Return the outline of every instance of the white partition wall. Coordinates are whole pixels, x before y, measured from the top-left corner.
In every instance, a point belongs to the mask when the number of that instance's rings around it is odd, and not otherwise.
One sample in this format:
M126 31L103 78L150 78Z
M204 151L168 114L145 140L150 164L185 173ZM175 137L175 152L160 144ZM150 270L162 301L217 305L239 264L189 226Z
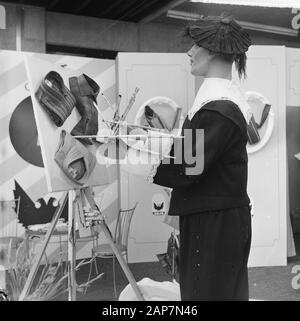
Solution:
M254 153L249 154L248 187L248 192L254 202L254 211L252 231L252 244L249 262L249 266L266 266L285 265L287 256L287 235L286 231L287 207L286 153L286 98L285 85L286 81L285 60L285 47L271 46L252 46L248 54L247 78L243 85L244 89L258 92L265 96L271 104L274 112L274 127L271 138L263 148ZM260 119L262 110L260 113L255 115L256 119Z
M286 55L287 76L286 87L286 112L287 134L287 153L288 165L289 205L289 213L291 220L293 231L293 233L298 234L300 233L300 199L299 195L300 189L300 162L299 158L300 146L300 74L300 49L292 48L286 48ZM290 246L288 246L288 255L295 255L294 243L292 241ZM292 238L293 234L288 232L288 241Z
M253 231L252 246L249 262L249 266L262 266L285 265L287 256L286 247L286 221L287 215L286 162L285 101L285 48L270 46L253 46L248 55L248 77L242 84L245 90L259 92L269 100L275 113L274 122L274 128L271 138L261 150L249 155L249 178L248 191L254 201ZM192 103L195 95L194 88L195 80L190 74L190 67L185 54L119 54L117 63L119 92L123 95L123 108L137 85L140 89L135 105L129 114L128 121L133 121L139 107L148 99L154 96L168 96L184 109L184 115ZM154 216L152 212L153 195L160 193L167 200L167 196L161 187L149 184L136 177L122 173L121 206L126 207L139 200L139 204L132 223L129 246L129 257L131 262L151 261L156 260L156 254L164 252L166 248L166 243L171 231L169 227L162 223L163 216ZM257 121L262 112L254 111ZM263 126L262 135L265 130Z
M184 116L193 102L195 89L194 79L190 73L190 66L188 56L184 54L138 53L120 53L117 59L118 77L118 89L122 97L121 111L124 109L136 87L140 88L135 104L128 114L128 122L134 122L137 113L141 105L149 99L156 96L165 96L175 101L183 110ZM129 243L129 262L137 262L156 261L156 254L165 252L168 239L172 230L170 227L162 222L164 218L164 211L153 212L153 202L157 199L167 205L168 200L168 196L162 187L148 183L135 176L122 173L121 180L121 207L125 208L133 205L137 200L139 203L132 221Z

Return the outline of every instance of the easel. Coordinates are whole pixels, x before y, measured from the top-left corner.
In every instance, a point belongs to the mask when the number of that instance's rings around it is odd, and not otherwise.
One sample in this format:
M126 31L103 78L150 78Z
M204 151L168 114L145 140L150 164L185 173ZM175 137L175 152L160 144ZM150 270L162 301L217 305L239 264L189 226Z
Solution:
M23 301L30 290L36 275L41 261L51 237L54 231L59 218L67 201L69 206L68 211L68 295L68 301L76 301L76 275L75 271L76 259L76 248L75 225L75 209L77 208L82 218L84 201L86 200L90 207L93 214L89 218L90 223L86 224L96 224L100 226L109 244L121 266L138 299L143 302L144 298L124 258L116 246L103 216L96 204L93 197L92 191L90 187L74 190L64 193L61 204L57 209L53 217L50 228L47 232L40 252L37 256L26 281L25 285L19 298L19 301Z
M86 187L68 191L64 193L61 204L57 209L52 220L51 225L47 232L40 252L37 256L26 281L25 285L19 298L19 301L24 301L32 286L40 264L42 259L63 209L67 201L69 206L68 213L68 285L69 301L76 301L76 291L77 289L75 267L76 269L76 247L75 224L75 213L76 207L83 222L88 221L84 215L83 205L85 201L89 204L92 214L89 218L89 224L96 224L100 226L109 244L134 291L138 300L143 301L144 299L141 291L137 285L135 280L124 258L116 246L106 223L103 215L96 204L90 187ZM123 114L119 116L120 95L113 121L116 122L111 128L113 132L112 138L115 139L122 136L120 134L120 125L122 121L124 121L135 100L136 95L140 88L136 88ZM117 159L119 159L119 151L118 140L117 143ZM83 135L84 138L94 138L96 137ZM80 138L80 136L75 136L75 138ZM94 107L98 108L97 103ZM144 135L135 135L138 136L146 136Z

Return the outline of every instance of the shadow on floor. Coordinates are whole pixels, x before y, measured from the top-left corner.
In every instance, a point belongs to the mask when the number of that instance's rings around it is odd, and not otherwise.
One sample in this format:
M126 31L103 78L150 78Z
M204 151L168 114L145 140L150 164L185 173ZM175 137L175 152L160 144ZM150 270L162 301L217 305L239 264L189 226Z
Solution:
M102 277L94 282L88 289L85 295L80 293L77 294L77 301L112 301L116 300L114 293L113 281L112 264L112 260L97 258L98 269L100 273L105 273ZM146 263L133 263L128 265L136 281L138 281L146 277L150 278L156 281L171 281L171 279L164 270L159 262L150 262ZM128 281L118 262L116 262L116 284L117 294L119 295L124 288L128 285ZM89 269L89 265L85 265L76 273L77 283L80 284L86 282L88 278ZM67 300L67 294L59 297L55 300L61 301L62 300ZM94 268L92 278L96 277Z
M291 273L293 266L298 265L300 274L300 259L289 262L287 266L279 267L269 267L249 268L249 286L250 298L256 300L293 301L300 301L300 289L297 290L292 288L292 280L295 275ZM77 293L77 301L113 301L117 299L114 296L112 272L112 260L98 259L98 266L100 271L104 273L102 277L94 282L88 289L85 295ZM147 263L139 263L129 264L130 269L137 281L147 277L157 281L171 281L171 279L164 270L159 262L149 262ZM117 294L119 295L129 282L128 281L117 261L116 266ZM84 266L76 274L78 284L85 282L88 276L89 266ZM67 300L67 294L59 297L56 300L62 301ZM300 287L300 278L298 282Z

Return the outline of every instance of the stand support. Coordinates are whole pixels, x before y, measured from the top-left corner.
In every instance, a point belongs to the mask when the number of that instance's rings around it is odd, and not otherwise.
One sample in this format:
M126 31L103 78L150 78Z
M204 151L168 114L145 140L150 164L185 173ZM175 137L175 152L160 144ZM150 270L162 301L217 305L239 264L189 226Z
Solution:
M137 285L135 280L124 258L115 244L106 223L103 215L99 210L94 200L90 186L79 190L74 190L64 193L62 200L62 204L58 207L55 213L49 229L46 234L41 250L36 257L19 299L19 301L23 301L30 291L42 259L63 209L68 198L69 211L68 214L68 283L69 293L68 297L69 301L76 301L76 290L77 286L76 281L76 273L75 269L76 261L76 248L75 225L75 208L82 209L83 197L84 195L95 214L95 217L90 218L90 224L99 224L108 242L134 291L138 299L138 300L145 301L141 291Z
M29 293L31 288L42 259L42 258L45 253L47 246L54 231L59 218L62 212L68 198L68 192L65 192L62 198L62 203L56 210L53 217L50 228L48 230L45 237L42 248L41 247L40 253L36 256L35 260L25 284L23 289L19 298L19 301L23 301L28 293Z

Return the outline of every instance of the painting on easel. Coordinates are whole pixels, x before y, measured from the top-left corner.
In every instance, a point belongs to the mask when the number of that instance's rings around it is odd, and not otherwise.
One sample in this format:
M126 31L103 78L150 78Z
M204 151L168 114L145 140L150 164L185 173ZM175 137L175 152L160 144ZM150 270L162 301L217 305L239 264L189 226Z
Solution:
M97 135L98 129L98 119L97 96L100 90L98 84L85 74L79 74L69 69L55 65L40 59L24 54L24 57L38 133L45 170L46 179L49 192L56 192L72 190L89 186L100 186L109 184L109 178L106 164L99 164L96 159L96 148L91 140L77 137Z

